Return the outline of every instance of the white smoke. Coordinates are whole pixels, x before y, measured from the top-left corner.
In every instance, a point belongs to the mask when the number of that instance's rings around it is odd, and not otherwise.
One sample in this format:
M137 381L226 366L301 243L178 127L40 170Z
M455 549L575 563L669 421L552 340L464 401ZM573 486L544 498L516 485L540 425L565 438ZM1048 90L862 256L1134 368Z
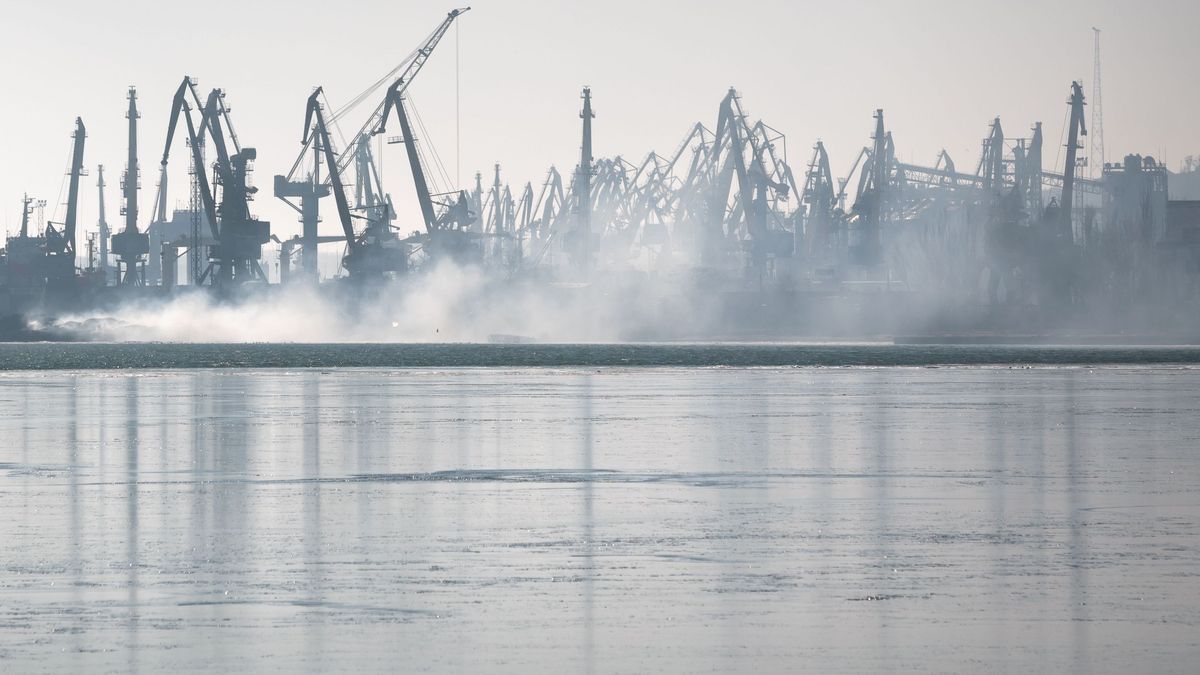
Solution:
M179 289L167 299L126 301L109 310L96 310L57 319L53 327L78 339L120 342L240 343L252 342L332 343L343 342L467 342L508 341L605 342L658 335L666 331L678 335L684 320L699 327L704 313L690 309L684 316L663 309L680 303L649 290L644 283L557 284L505 280L476 267L441 263L432 269L395 282L362 288L338 283L315 288L301 284L244 289L224 300L206 289Z

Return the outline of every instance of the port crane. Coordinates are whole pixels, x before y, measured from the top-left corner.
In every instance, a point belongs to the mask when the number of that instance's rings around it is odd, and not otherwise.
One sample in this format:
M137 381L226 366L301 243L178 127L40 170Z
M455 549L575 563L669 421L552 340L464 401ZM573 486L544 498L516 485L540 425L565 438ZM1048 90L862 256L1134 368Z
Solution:
M98 208L98 221L97 225L99 242L99 262L98 271L102 279L107 279L108 267L108 239L110 235L109 225L106 219L106 210L104 170L104 165L100 164L97 168Z
M401 128L402 136L389 139L390 143L403 143L405 147L422 216L425 232L411 239L413 243L419 243L427 255L433 258L447 257L461 261L473 261L481 255L477 242L479 234L467 230L477 219L471 208L471 200L465 190L459 190L453 200L440 203L443 208L439 214L435 208L434 197L446 197L451 195L435 195L430 190L406 107L404 92L408 85L401 77L389 88L378 124L373 133L377 135L385 134L387 121L394 110Z
M546 251L552 237L558 228L558 219L563 210L563 206L566 198L564 190L562 177L557 168L552 166L547 173L547 177L531 211L533 216L529 226L529 235L531 239L546 244L535 254L539 259Z
M367 228L380 233L390 232L392 228L391 224L397 217L389 195L382 190L382 183L371 147L371 135L359 137L355 158L356 172L355 211L364 214L367 222Z
M597 170L594 164L592 132L593 120L595 116L592 106L590 87L585 87L582 92L583 108L580 114L582 122L582 136L580 160L576 170L574 192L576 200L572 208L576 223L572 235L572 251L575 264L584 271L590 268L592 260L592 182Z
M248 184L250 164L256 157L256 150L251 147L242 148L233 130L223 90L213 89L203 107L191 77L185 77L174 97L162 160L162 167L167 167L172 142L181 115L186 122L196 181L202 207L209 224L213 242L208 248L208 265L196 280L197 286L208 282L215 286L225 286L252 281L267 281L260 264L261 247L271 239L269 222L257 220L250 215L249 202L257 189ZM214 166L214 184L221 189L220 207L216 202L207 175L207 169L202 150L206 133L218 154ZM192 115L193 105L203 111L198 130ZM232 154L227 143L226 129L233 148ZM191 246L199 246L201 242L193 241Z
M302 143L320 152L329 171L329 188L334 196L339 220L343 233L341 237L318 238L318 243L330 240L347 242L347 250L343 265L353 278L378 278L389 272L403 272L407 264L407 256L398 239L388 226L386 220L373 219L361 233L355 233L352 213L320 99L323 90L319 87L308 99L305 124L305 134ZM374 193L369 184L364 189L371 199ZM309 263L309 257L305 255L304 262Z
M835 227L834 212L837 205L837 197L827 152L823 142L818 140L815 145L805 178L805 184L801 197L801 205L806 209L804 221L804 253L813 254L825 250L831 245ZM797 250L801 249L800 231L797 229Z
M69 183L65 219L56 229L54 223L47 223L45 231L45 276L48 290L55 291L67 290L75 284L77 236L76 232L80 177L87 174L83 167L86 130L81 118L76 117L71 165L69 173Z
M129 106L126 114L128 122L127 164L125 173L122 179L122 186L124 203L121 212L125 219L124 229L112 237L112 249L117 257L119 285L145 286L145 265L146 257L149 253L149 233L139 231L137 224L138 212L138 190L140 186L137 121L140 116L137 107L137 91L131 87L128 94ZM102 236L107 236L107 231Z
M1084 119L1085 100L1081 85L1077 82L1072 82L1071 95L1068 101L1070 108L1070 118L1068 127L1067 150L1062 183L1062 199L1060 205L1058 236L1067 241L1073 241L1073 227L1072 214L1076 177L1076 167L1078 152L1081 148L1080 137L1088 134Z
M1037 122L1032 128L1032 134L1028 142L1019 146L1019 159L1016 163L1018 185L1025 200L1025 207L1028 214L1033 218L1040 217L1043 207L1042 187L1043 163L1043 141L1042 122Z
M721 104L714 142L714 151L723 155L714 188L709 197L710 210L706 249L711 257L719 253L719 244L726 237L741 234L747 239L752 265L760 269L769 255L792 255L791 246L777 241L769 222L772 200L786 199L792 188L766 167L768 144L761 142L761 137L755 129L748 126L735 89L730 89ZM727 208L734 177L738 186L732 209ZM728 228L723 225L727 212L732 218Z
M275 176L274 195L299 213L302 227L300 246L305 279L315 281L317 277L316 260L319 243L346 241L348 251L342 262L357 265L357 270L346 268L352 277L358 275L376 276L383 271L402 271L401 262L391 260L397 253L391 222L395 218L389 199L383 193L368 143L383 126L389 94L370 115L340 153L313 152L313 169L306 177L299 174L318 135L311 134L307 121L303 146L288 174ZM333 177L344 177L354 162L357 171L356 193L359 197L356 207L367 212L367 226L365 231L353 235L348 234L344 221L340 237L321 237L318 233L320 199L335 193ZM417 76L456 19L471 8L467 7L452 10L415 51L398 66L343 107L322 118L328 139L328 128L390 81L403 92ZM324 160L328 167L323 180L319 175L317 164ZM382 247L377 251L368 250L374 247Z
M850 244L850 253L855 262L871 268L881 262L883 246L883 221L888 218L889 191L892 186L892 171L895 167L894 148L891 134L885 130L884 111L878 108L875 113L875 129L872 139L873 143L870 149L859 156L860 160L866 158L859 176L855 202L852 208L853 238Z

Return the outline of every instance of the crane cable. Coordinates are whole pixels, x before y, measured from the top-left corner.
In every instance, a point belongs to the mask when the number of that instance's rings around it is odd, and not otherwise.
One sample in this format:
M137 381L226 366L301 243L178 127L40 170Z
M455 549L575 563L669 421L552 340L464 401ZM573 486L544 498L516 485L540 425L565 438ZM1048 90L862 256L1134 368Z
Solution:
M1070 121L1069 117L1071 112L1069 107L1066 113L1065 113L1060 135L1060 141L1054 166L1057 170L1060 161L1063 161L1063 151L1065 147L1066 138L1068 133L1068 128ZM1063 176L1066 172L1065 161L1063 167Z
M332 109L331 120L337 120L350 112L384 86L394 81L397 74L410 65L419 55L421 49L416 49L411 52L395 67L370 85L346 104L336 110ZM436 31L430 34L422 44L426 44Z
M455 188L461 188L461 99L460 90L461 48L460 29L461 23L455 22L455 73L456 115L456 173Z
M322 96L326 103L326 110L331 111L326 120L326 127L333 127L342 142L342 148L349 148L345 135L340 128L339 121L385 85L394 80L396 74L408 67L419 56L420 50L416 49L411 52L395 67L370 85L347 103L340 108L335 109L330 106L324 92ZM312 142L311 138L308 143L303 144L302 149L287 176L290 181L303 162ZM385 104L381 103L376 107L372 117L382 112Z
M73 159L73 148L68 152L58 193L51 216L52 220L46 221L43 215L43 221L40 225L44 233L47 223L59 222L60 209L64 206L63 199L63 193L70 175Z
M422 137L426 139L426 150L433 160L431 164L426 158L425 164L438 171L438 181L445 181L437 185L438 193L445 193L452 183L438 152L430 140L430 136L410 94L408 98L410 103L409 108ZM421 152L422 158L426 157L425 152ZM421 150L419 144L417 150Z

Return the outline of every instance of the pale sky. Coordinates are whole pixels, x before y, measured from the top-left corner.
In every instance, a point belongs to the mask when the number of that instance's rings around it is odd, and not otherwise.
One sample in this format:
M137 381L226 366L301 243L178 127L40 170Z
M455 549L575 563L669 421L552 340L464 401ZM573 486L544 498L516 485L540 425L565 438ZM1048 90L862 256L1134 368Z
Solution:
M1200 2L1180 0L1008 1L935 0L818 2L794 0L614 0L608 1L480 0L447 37L411 90L432 142L453 178L455 171L455 49L460 45L462 181L500 161L516 193L526 180L538 185L553 163L566 175L578 159L580 87L594 88L596 155L641 160L650 149L669 155L696 120L713 126L719 102L730 85L739 89L747 112L788 134L788 157L799 175L817 138L824 140L839 176L870 137L874 109L883 107L901 159L928 164L946 147L962 170L973 170L991 119L1000 114L1008 137L1024 136L1033 121L1045 122L1048 165L1057 158L1070 81L1079 78L1092 98L1093 26L1103 29L1105 137L1109 162L1131 152L1154 154L1176 170L1184 155L1200 153L1200 93L1193 70L1200 61ZM171 96L184 74L198 77L203 96L212 86L225 88L239 138L259 151L253 180L261 190L252 208L282 237L298 231L295 214L271 195L272 176L288 170L300 146L305 99L320 84L335 108L394 66L429 33L455 5L407 0L276 1L250 0L122 0L118 2L9 0L0 10L5 28L0 44L1 205L4 229L16 231L22 192L49 200L48 217L60 197L74 117L82 116L89 131L80 224L91 230L96 222L95 165L106 165L108 221L120 225L119 177L125 165L125 89L136 84L141 104L142 228L148 223ZM401 149L392 147L384 158L385 187L397 200L405 230L418 228L419 218ZM172 206L186 199L186 148L178 142L172 153ZM323 232L337 233L333 204L322 204ZM344 129L348 134L369 111L369 104Z

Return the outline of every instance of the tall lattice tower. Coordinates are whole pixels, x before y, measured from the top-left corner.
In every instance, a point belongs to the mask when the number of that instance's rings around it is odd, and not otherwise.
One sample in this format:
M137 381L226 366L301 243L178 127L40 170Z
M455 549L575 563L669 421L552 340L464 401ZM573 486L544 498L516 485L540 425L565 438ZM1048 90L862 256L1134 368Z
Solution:
M1091 95L1092 114L1090 135L1089 164L1089 178L1100 178L1103 172L1105 157L1101 78L1101 56L1100 29L1093 27L1094 35L1094 80Z

